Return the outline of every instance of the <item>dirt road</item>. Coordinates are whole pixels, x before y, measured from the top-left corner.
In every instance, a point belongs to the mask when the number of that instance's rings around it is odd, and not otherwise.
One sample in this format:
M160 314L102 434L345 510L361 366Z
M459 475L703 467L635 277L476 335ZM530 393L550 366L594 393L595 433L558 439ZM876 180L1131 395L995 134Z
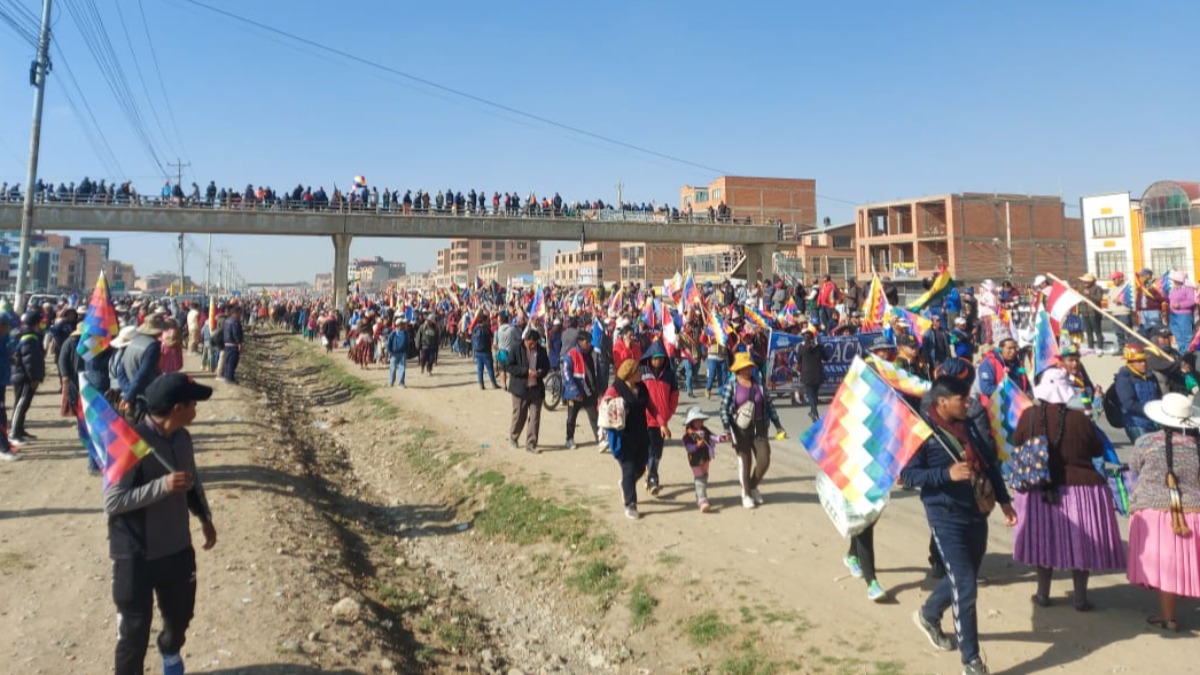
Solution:
M214 551L199 553L200 599L185 655L191 672L261 674L347 672L501 672L958 673L956 654L933 654L908 619L929 590L923 583L927 530L915 494L897 492L877 531L880 577L896 601L875 606L840 564L844 547L815 500L811 464L794 441L777 444L763 507L749 512L739 506L732 451L722 448L712 470L716 514L698 513L681 447L669 445L663 469L666 488L659 499L643 496L642 521L622 517L615 462L589 445L563 450L564 411L543 414L543 454L534 456L507 446L508 394L477 389L469 362L446 354L433 377L410 372L408 389L380 389L385 370L358 371L339 354L327 361L293 338L256 336L243 387L217 384L214 400L203 405L193 431L221 539ZM114 623L99 480L87 476L72 424L57 417L57 397L38 396L30 429L40 437L21 462L0 465L0 672L109 673ZM1194 647L1190 634L1171 639L1144 629L1143 618L1155 605L1151 593L1128 587L1119 573L1093 580L1095 612L1081 616L1069 608L1067 579L1055 581L1056 607L1033 611L1031 571L1012 564L1010 534L994 522L979 605L983 650L994 672L1190 672ZM1180 610L1193 626L1200 621L1196 602Z

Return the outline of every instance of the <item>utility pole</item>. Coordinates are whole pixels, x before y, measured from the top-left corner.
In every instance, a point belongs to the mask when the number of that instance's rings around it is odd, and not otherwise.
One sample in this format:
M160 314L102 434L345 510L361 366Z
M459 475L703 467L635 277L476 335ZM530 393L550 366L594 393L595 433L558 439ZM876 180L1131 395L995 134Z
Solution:
M178 236L179 273L179 295L182 295L185 291L185 236L181 232Z
M51 68L48 53L50 41L51 0L44 0L39 40L36 60L31 64L30 75L30 83L35 89L31 129L30 149L22 215L20 237L20 248L13 306L14 311L19 315L25 308L25 293L29 268L30 244L33 226L33 211L37 173L46 78Z
M618 210L623 209L623 190L624 184L620 179L616 185L617 195L617 202Z
M1007 201L1005 202L1006 209L1006 277L1011 282L1013 275L1013 260L1012 251L1011 228L1011 202Z
M212 244L213 240L211 232L208 236L208 241L206 263L206 273L205 294L211 297L211 284L212 262Z
M190 168L191 164L190 163L181 163L178 157L176 163L168 163L168 165L177 169L177 180L176 185L182 193L182 168ZM180 205L182 207L182 199Z

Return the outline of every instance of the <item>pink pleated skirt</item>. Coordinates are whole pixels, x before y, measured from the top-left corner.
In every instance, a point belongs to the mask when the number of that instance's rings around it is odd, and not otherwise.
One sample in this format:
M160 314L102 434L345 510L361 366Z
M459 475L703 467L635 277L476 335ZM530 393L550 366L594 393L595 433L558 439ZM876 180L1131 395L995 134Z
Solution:
M1126 565L1125 551L1116 517L1112 495L1107 485L1060 486L1058 503L1046 504L1040 491L1015 494L1014 505L1019 517L1014 536L1014 559L1026 565L1095 571L1124 569Z
M1185 537L1177 536L1172 528L1170 511L1144 509L1133 513L1130 518L1129 539L1129 561L1127 577L1131 584L1193 598L1200 598L1200 513L1185 513L1184 518L1192 533Z

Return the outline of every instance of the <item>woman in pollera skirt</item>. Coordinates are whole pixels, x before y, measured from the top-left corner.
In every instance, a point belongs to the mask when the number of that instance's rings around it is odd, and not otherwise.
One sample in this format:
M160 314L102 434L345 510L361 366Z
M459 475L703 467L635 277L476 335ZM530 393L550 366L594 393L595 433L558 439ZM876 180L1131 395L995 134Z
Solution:
M1095 469L1091 459L1103 456L1104 444L1065 372L1057 367L1045 371L1033 394L1040 404L1025 410L1018 424L1014 440L1017 446L1039 435L1047 437L1051 486L1016 494L1015 507L1020 516L1015 530L1014 559L1037 569L1037 589L1031 600L1039 607L1049 607L1051 578L1055 568L1071 570L1074 584L1074 607L1078 612L1093 609L1086 596L1090 572L1121 569L1126 565L1125 553L1116 518L1113 499L1105 477Z
M1152 626L1173 632L1180 630L1175 607L1177 596L1200 598L1200 410L1193 408L1191 397L1173 393L1145 405L1146 416L1163 427L1161 431L1144 435L1137 440L1129 466L1139 479L1131 494L1129 539L1130 555L1127 577L1131 583L1158 591L1160 613L1147 620Z

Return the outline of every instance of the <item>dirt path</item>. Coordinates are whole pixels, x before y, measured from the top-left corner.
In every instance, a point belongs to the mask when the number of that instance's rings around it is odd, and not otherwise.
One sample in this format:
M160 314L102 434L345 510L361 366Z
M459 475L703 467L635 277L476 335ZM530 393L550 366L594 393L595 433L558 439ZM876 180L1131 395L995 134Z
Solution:
M959 673L956 655L933 655L908 622L927 590L922 584L927 530L915 495L897 493L876 535L881 577L898 601L870 605L861 582L848 578L840 562L844 545L825 519L812 488L812 467L794 441L777 445L763 508L746 512L738 504L732 452L723 447L712 471L717 514L698 514L681 448L669 445L663 471L666 488L661 499L643 498L644 520L631 523L620 514L616 463L590 446L563 451L563 411L543 414L543 454L536 456L507 447L508 394L477 389L467 362L447 355L433 377L410 373L408 390L380 389L387 372L355 369L339 354L329 361L291 337L255 336L242 388L216 383L216 397L202 406L193 431L221 539L216 550L198 553L201 594L185 653L190 672L263 674L352 672ZM114 621L98 479L87 477L73 427L57 417L57 396L38 396L30 429L40 437L21 461L0 467L0 673L109 673ZM994 526L980 604L983 649L994 672L1191 672L1191 636L1169 639L1141 628L1154 599L1113 574L1094 579L1095 613L1079 616L1066 605L1032 612L1030 573L1011 564L1009 534ZM358 608L337 620L332 608L343 601ZM1182 615L1200 617L1196 603L1186 603ZM1069 582L1056 581L1055 595L1064 598Z
M357 598L353 565L343 563L345 533L328 514L339 509L310 477L312 473L254 391L204 379L217 388L213 400L201 406L193 432L202 474L220 537L216 549L198 552L198 607L183 655L191 673L287 674L416 671L420 666L405 655L413 652L363 610L362 621L336 621L330 608L343 597ZM84 456L71 425L57 416L57 396L45 393L36 398L30 427L40 440L26 447L22 461L0 465L0 662L4 673L110 673L115 619L110 596L110 569L99 479L87 476ZM152 646L147 672L159 672Z
M631 632L626 611L611 611L598 621L606 633L624 635L635 665L659 672L676 672L703 665L717 669L749 662L754 667L730 672L760 672L773 666L780 672L960 672L956 654L935 655L911 625L910 617L931 589L924 580L928 528L916 493L897 492L875 535L881 576L896 601L876 606L866 600L862 582L849 578L841 563L845 542L837 537L819 505L812 482L814 466L794 440L779 444L764 493L769 504L752 512L739 508L734 455L726 447L712 467L716 514L702 515L694 508L689 471L677 442L668 445L662 473L666 487L660 500L642 495L643 520L632 523L621 516L617 466L587 444L572 452L564 449L564 412L543 413L541 456L509 448L506 439L510 407L507 393L476 388L473 363L445 354L433 377L409 371L408 388L377 393L402 409L405 422L444 426L459 446L477 452L477 464L531 480L551 494L565 495L591 507L592 514L613 532L625 557L625 576L647 575L650 590L660 602L651 626ZM1011 534L994 518L979 605L982 647L993 672L1134 672L1200 670L1192 664L1193 640L1149 631L1143 619L1157 608L1153 593L1126 585L1122 571L1094 576L1091 597L1098 610L1085 615L1070 610L1069 575L1057 575L1053 592L1058 605L1035 613L1028 599L1033 590L1032 571L1011 561ZM729 629L725 636L702 648L691 640L695 620L711 610ZM1200 603L1184 601L1180 612L1192 626L1200 623ZM385 369L352 372L375 383L386 383ZM339 355L335 362L348 371L352 366ZM696 401L711 413L715 402Z

